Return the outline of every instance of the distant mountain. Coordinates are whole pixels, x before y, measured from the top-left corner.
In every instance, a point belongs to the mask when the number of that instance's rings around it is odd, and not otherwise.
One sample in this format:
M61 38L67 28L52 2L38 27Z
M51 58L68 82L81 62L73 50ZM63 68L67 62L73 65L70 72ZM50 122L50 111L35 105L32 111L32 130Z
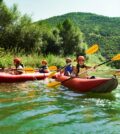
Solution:
M120 53L120 17L108 17L100 15L93 14L91 13L73 12L74 13L70 13L59 16L52 17L48 19L36 22L39 24L42 22L43 23L49 24L51 27L55 27L60 23L61 23L65 20L69 18L70 19L74 22L74 24L80 28L80 29L84 34L84 42L85 42L89 45L91 45L95 43L99 44L100 48L100 50L99 50L104 57L109 58L110 58L119 53ZM115 66L119 68L120 68L120 62L114 62L113 65L113 67L115 63L116 64Z
M78 25L80 26L81 30L85 28L83 26L87 25L90 26L88 25L92 26L91 25L95 27L96 26L107 25L117 27L115 26L119 26L120 29L120 17L108 17L100 15L98 15L90 13L74 12L72 13L70 13L59 16L52 17L47 19L43 20L42 21L46 21L47 22L52 26L54 26L68 18L69 18ZM41 22L41 21L37 21L39 22L37 23Z
M73 13L69 13L64 15L52 17L48 19L36 22L38 23L38 24L42 22L48 23L50 26L54 27L68 18L72 20L75 24L75 25L79 26L80 30L84 33L85 37L85 41L89 44L88 45L95 43L98 43L100 45L103 52L103 55L105 50L109 51L109 53L118 53L116 52L120 51L120 17L108 17L94 14L90 13L74 12ZM112 48L112 52L111 50Z

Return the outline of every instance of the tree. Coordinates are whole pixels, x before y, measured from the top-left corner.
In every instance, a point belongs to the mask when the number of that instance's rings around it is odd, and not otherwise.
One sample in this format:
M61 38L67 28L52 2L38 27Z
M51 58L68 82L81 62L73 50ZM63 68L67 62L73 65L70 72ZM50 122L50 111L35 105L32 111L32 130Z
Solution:
M10 36L12 36L11 32L13 32L13 25L15 25L17 20L19 16L19 12L17 11L17 7L18 6L14 5L13 6L11 9L7 8L7 6L3 3L1 4L0 5L0 19L1 17L0 22L0 47L4 47L4 43L5 44L5 48L8 43L9 41L10 43L10 39L6 37L10 37L7 35L10 34ZM7 33L8 31L8 34Z
M62 24L58 26L60 31L60 37L62 38L62 42L61 46L63 54L64 55L69 55L73 54L80 49L80 45L83 40L82 35L82 33L81 33L79 28L75 26L74 26L73 22L69 19L66 19Z
M61 45L60 47L61 43L61 39L59 35L59 30L57 29L56 29L52 30L52 31L48 33L48 32L44 34L43 35L43 44L41 48L42 49L42 53L46 55L47 54L51 53L52 54L58 55L61 54Z
M31 53L33 51L37 51L39 45L40 31L39 27L37 25L33 24L31 18L27 15L25 15L21 16L18 10L16 5L13 5L13 7L9 9L9 7L8 9L4 3L0 5L0 8L2 12L0 12L0 18L3 18L1 19L0 20L0 47L5 48L7 50L11 50L17 53L18 52L22 51L26 53L27 54Z

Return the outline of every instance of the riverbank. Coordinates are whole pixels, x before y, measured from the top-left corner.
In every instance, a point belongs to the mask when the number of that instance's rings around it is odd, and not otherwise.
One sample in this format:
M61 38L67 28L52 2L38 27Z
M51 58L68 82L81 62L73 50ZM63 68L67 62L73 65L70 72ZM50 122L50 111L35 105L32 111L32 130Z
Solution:
M65 65L65 58L67 57L58 56L50 54L46 56L39 55L34 53L30 55L20 54L22 53L20 53L16 55L11 54L13 53L7 52L9 53L5 53L0 56L0 68L5 67L3 68L14 67L13 61L14 57L20 57L22 61L22 62L25 66L26 67L38 68L40 65L41 60L46 59L48 62L48 66L52 66L54 65L58 67L61 67ZM91 55L87 55L86 60L86 64L90 66L93 66L101 63L105 61L107 61L99 54L95 54ZM106 70L113 69L109 66L105 66L107 65L105 64L103 65L99 67L98 66L98 70ZM74 56L69 56L73 61L73 65L76 65L76 61L74 61L76 57Z

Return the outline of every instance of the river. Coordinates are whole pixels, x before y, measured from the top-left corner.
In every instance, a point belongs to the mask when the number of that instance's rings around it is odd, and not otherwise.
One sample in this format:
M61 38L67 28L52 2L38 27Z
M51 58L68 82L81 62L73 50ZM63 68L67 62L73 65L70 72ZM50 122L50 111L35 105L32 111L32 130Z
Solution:
M5 84L4 83L0 84L0 134L119 134L120 128L120 76L119 79L119 84L116 90L111 93L103 94L97 94L93 93L85 94L75 93L66 88L62 86L55 88L47 88L46 86L47 80L41 81L37 81L21 83Z

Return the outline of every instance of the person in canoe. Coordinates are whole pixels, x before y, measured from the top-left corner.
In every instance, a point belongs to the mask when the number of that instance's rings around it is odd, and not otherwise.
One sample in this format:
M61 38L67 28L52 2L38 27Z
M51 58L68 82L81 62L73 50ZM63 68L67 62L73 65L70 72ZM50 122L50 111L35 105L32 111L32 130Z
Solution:
M50 71L47 65L48 64L46 60L42 60L41 63L41 67L39 67L39 73L49 73Z
M91 67L86 65L85 62L85 57L83 56L78 56L76 60L77 60L77 63L75 71L76 76L82 78L88 78L93 79L96 77L94 76L89 77L87 73L87 70L93 68ZM96 67L93 67L94 70Z
M10 74L16 74L14 75L22 74L24 71L23 72L24 66L22 63L20 58L14 58L13 63L14 61L15 68L16 69L12 68L8 70Z
M64 73L65 76L71 76L71 75L73 71L72 59L70 58L66 58L65 62L66 60L66 64L65 67L59 72Z

